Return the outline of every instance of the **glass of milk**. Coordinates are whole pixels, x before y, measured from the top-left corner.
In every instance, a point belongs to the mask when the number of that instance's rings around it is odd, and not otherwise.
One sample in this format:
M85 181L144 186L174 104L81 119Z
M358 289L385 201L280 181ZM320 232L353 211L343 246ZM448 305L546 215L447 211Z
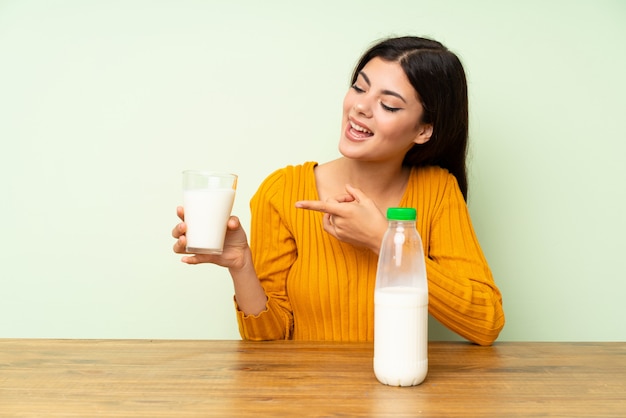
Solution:
M187 253L204 254L222 254L227 226L227 222L230 216L234 201L238 175L228 173L188 170L183 172L183 194L184 220L187 225L187 245L186 249Z

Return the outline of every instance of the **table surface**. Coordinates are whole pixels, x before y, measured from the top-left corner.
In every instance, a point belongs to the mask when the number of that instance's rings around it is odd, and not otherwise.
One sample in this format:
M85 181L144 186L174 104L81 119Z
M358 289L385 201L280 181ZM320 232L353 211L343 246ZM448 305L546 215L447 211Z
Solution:
M534 343L500 342L489 348L459 342L430 342L429 347L429 374L421 385L413 387L388 387L377 382L372 369L373 345L368 343L295 342L291 341L259 342L240 341L94 340L0 339L0 416L128 416L137 417L182 416L257 417L276 416L347 416L351 417L400 416L435 416L458 417L491 416L548 416L577 417L626 416L626 342L606 343Z

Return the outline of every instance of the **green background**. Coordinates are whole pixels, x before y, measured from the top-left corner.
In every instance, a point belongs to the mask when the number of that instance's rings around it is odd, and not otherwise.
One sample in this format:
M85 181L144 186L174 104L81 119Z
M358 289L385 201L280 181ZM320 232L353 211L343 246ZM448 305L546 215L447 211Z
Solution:
M48 1L0 1L0 162L2 238L0 242L0 337L239 339L232 300L232 284L226 270L211 265L187 266L171 250L170 230L177 222L175 207L181 203L181 170L206 168L236 172L241 176L234 211L249 226L248 201L265 176L283 165L336 158L342 101L353 65L363 50L380 37L411 34L437 38L458 54L466 66L470 92L471 141L469 206L479 238L503 294L507 323L499 340L626 340L626 276L624 272L626 177L626 1L332 1ZM432 321L431 339L449 339L455 336Z

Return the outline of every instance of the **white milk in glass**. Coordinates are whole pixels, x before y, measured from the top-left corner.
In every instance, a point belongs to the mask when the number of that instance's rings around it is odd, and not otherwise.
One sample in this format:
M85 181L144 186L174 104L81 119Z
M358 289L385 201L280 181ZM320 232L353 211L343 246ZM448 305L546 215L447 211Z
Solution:
M411 386L419 384L425 379L428 368L428 337L427 326L428 304L428 295L426 290L412 287L398 286L376 288L375 295L374 353L374 371L378 380L385 384L393 386Z
M185 190L183 194L185 213L184 219L187 225L187 252L194 253L221 253L223 246L228 221L234 202L235 190L231 188L225 189L201 189Z

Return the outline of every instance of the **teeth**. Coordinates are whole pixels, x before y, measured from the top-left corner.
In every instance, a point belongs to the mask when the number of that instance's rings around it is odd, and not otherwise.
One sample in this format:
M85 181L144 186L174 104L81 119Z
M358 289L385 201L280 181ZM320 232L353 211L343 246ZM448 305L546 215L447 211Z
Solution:
M358 131L365 133L371 134L372 132L350 121L350 124L352 128Z

